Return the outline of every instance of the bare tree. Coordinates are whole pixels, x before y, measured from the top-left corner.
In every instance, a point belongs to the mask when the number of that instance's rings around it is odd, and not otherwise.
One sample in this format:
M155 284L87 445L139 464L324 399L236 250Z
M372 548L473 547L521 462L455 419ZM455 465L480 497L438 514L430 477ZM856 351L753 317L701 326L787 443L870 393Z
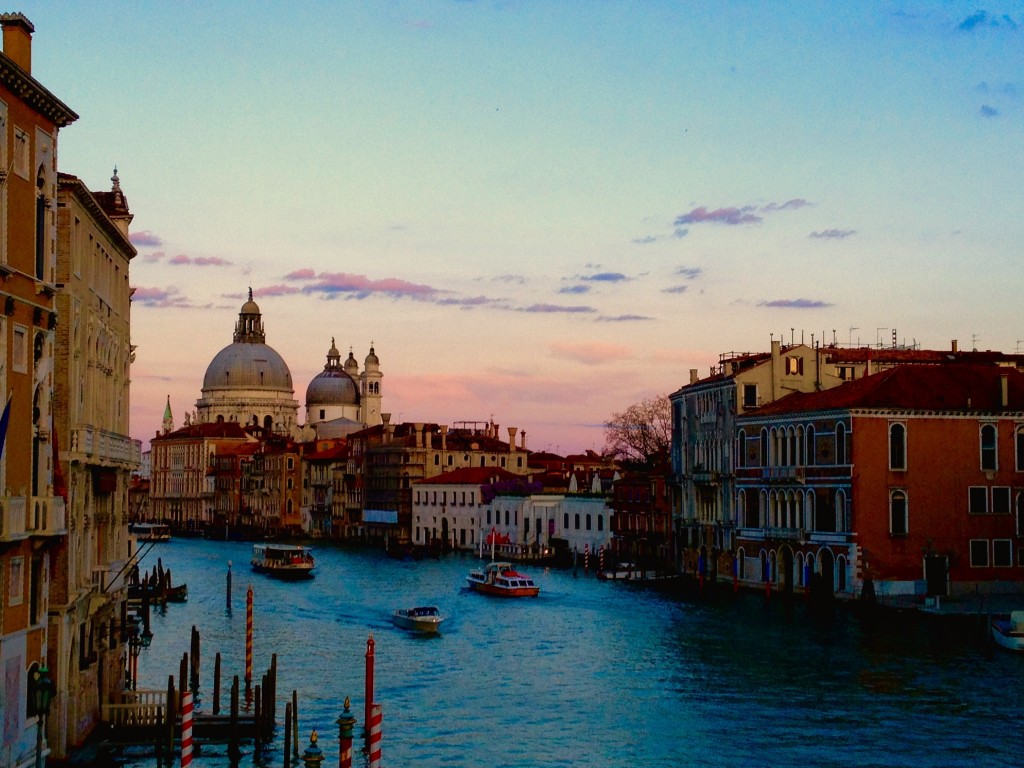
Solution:
M614 413L605 424L606 447L611 454L620 460L646 462L661 453L667 453L670 446L671 434L671 405L667 396L660 395L631 405L622 413Z

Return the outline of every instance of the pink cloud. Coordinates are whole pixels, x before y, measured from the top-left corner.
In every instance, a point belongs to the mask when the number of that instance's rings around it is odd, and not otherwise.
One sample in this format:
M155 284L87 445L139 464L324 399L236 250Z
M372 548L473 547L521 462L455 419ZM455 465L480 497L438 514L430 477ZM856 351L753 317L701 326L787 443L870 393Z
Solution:
M295 287L282 285L273 285L253 290L253 298L271 297L287 295L292 295L301 292L301 289Z
M131 299L133 304L141 306L157 308L174 307L188 307L192 304L187 298L181 295L179 289L172 287L166 289L146 287L134 287Z
M169 264L178 265L209 266L229 266L233 263L220 257L191 257L185 254L180 254L171 258L168 262Z
M341 294L352 294L359 298L364 298L373 294L381 293L396 297L431 298L440 292L431 286L413 283L397 278L371 279L366 276L348 273L319 273L314 276L311 270L304 269L288 274L287 279L306 280L314 280L302 290L308 293Z
M292 272L285 275L285 279L290 280L307 280L315 278L316 274L314 270L310 268L303 268Z
M161 238L148 230L131 233L129 237L130 242L137 247L155 247L162 244Z

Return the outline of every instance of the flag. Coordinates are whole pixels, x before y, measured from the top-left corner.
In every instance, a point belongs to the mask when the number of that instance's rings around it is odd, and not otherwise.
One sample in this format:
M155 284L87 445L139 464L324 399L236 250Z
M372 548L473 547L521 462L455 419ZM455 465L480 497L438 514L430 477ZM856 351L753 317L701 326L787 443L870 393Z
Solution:
M5 444L7 430L9 421L11 404L13 395L13 389L8 396L2 416L0 416L0 457L2 457L3 451Z

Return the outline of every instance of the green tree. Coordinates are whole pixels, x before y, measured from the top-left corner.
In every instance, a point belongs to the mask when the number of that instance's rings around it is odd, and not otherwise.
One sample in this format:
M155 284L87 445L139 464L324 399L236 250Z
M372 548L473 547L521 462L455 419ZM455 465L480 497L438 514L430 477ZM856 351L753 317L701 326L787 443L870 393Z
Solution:
M626 461L647 462L660 454L667 454L670 447L671 435L671 405L667 396L660 395L631 405L622 412L613 414L605 424L606 447L609 453L619 460Z

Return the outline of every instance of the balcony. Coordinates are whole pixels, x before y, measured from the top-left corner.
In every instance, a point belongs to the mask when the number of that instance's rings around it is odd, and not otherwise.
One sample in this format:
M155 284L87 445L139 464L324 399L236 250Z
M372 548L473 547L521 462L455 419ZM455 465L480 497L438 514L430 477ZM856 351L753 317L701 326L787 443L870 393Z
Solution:
M26 526L26 510L27 506L25 497L8 497L0 497L0 542L13 542L23 540L28 537Z
M97 566L92 569L92 584L95 591L101 594L108 592L117 592L125 588L124 573L124 561L115 561L105 566Z
M120 434L91 427L84 427L71 430L71 444L69 448L71 453L83 454L93 461L102 462L113 462L129 465L133 468L141 465L141 442Z
M774 482L783 483L804 483L805 479L805 468L800 466L775 466L762 468L761 473L762 480L770 483Z
M813 544L828 545L845 545L853 543L857 535L852 532L825 532L808 530L805 533L806 540Z
M26 498L26 529L31 537L58 537L67 535L66 512L64 500L60 497L39 496Z

